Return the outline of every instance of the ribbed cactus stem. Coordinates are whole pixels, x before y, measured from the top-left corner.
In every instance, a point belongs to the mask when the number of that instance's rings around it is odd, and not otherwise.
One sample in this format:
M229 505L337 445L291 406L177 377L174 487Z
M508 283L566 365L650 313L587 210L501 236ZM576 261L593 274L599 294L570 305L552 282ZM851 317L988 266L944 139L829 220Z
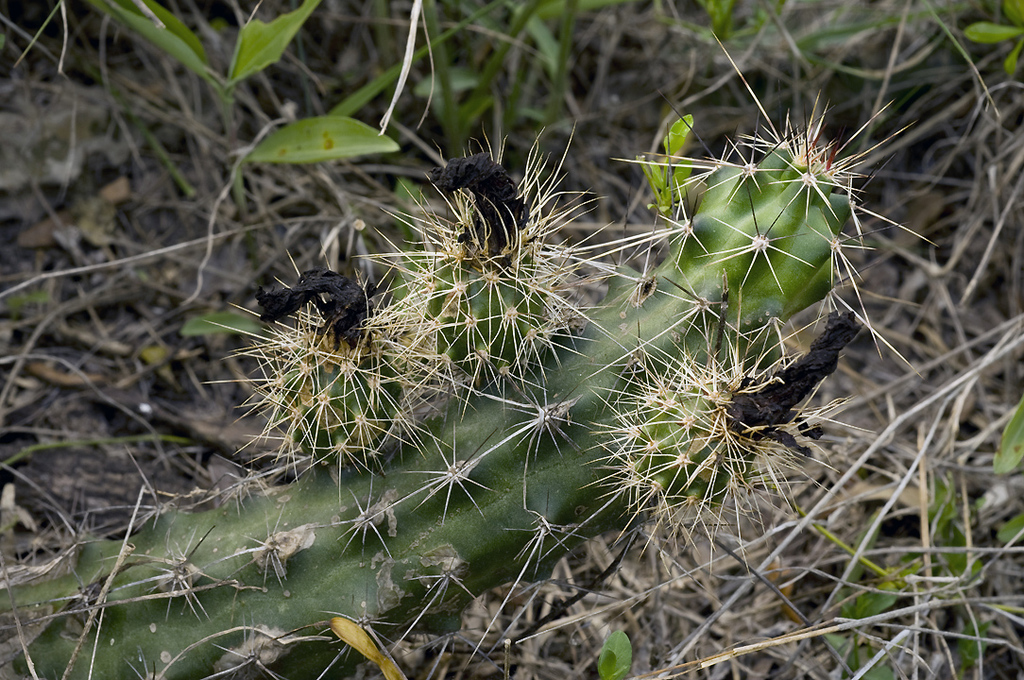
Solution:
M571 271L548 265L536 209L512 212L533 241L488 233L474 241L472 214L444 236L447 246L408 256L393 302L366 320L366 334L317 350L308 343L331 343L330 336L309 339L304 351L321 359L282 371L283 409L309 421L290 430L310 452L362 450L373 464L315 466L288 487L256 491L213 510L191 513L166 509L130 538L135 549L112 579L101 622L89 634L71 677L142 677L197 678L234 668L249 673L265 667L286 677L318 677L343 648L326 631L331 616L347 616L395 640L414 630L440 635L458 630L461 612L471 598L502 583L542 580L557 560L588 538L654 514L667 523L679 510L719 503L728 491L755 483L767 451L786 448L785 422L739 422L729 401L765 371L763 358L776 350L778 324L831 290L832 245L851 210L826 179L811 179L780 149L752 170L726 166L707 176L699 210L675 232L672 256L645 276L621 266L612 274L604 303L586 312L582 331L563 287ZM43 630L28 648L41 676L58 677L69 662L93 595L110 577L120 542L85 542L67 560L74 573L12 590L23 623L38 619ZM396 451L391 459L378 455L388 414L409 420L403 391L446 380L454 370L474 379L453 383L446 413L389 442ZM364 427L329 421L359 414Z
M732 307L742 306L744 326L754 326L770 318L785 319L825 296L832 288L832 254L840 230L850 218L852 208L846 195L834 192L829 183L790 167L777 152L767 157L754 171L738 167L725 167L709 176L700 209L685 228L675 258L684 283L699 297L716 300L721 294L723 270L727 275Z

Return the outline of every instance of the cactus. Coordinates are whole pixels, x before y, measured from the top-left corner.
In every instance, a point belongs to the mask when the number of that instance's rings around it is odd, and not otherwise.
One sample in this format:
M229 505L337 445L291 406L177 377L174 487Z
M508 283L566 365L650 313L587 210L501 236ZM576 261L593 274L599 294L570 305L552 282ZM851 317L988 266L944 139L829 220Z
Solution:
M393 262L391 291L379 296L329 271L308 272L294 287L259 293L268 320L298 315L294 326L278 323L275 338L256 349L268 362L262 405L288 435L281 459L303 473L290 485L268 488L256 479L242 483L229 503L198 512L163 507L125 541L82 541L41 578L12 576L9 595L29 642L17 670L54 678L73 665L72 677L254 677L265 671L292 678L319 677L325 668L357 663L329 633L327 619L341 615L392 640L417 632L440 637L458 631L461 611L473 597L499 584L543 579L557 560L590 537L652 518L671 533L684 515L702 517L740 490L778 482L780 464L805 448L797 437L815 434L796 406L835 367L837 353L858 329L851 316L835 316L807 356L795 362L780 360L781 323L830 292L851 204L847 169L832 160L833 152L791 132L769 148L750 147L757 161L688 163L692 173L649 173L650 177L686 177L686 185L669 188L680 200L665 206L669 227L644 240L667 239L672 246L663 263L646 273L608 264L585 248L557 243L555 234L566 218L553 204L558 192L531 167L523 192L489 155L456 160L431 177L448 198L453 219L430 217L422 226L425 247ZM608 290L602 303L585 309L578 286L604 278ZM692 216L680 206L700 202Z

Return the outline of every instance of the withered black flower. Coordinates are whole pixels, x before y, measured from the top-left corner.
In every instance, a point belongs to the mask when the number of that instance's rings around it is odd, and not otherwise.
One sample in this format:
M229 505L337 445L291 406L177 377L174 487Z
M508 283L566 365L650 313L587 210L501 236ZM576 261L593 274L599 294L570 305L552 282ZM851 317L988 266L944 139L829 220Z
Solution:
M806 455L810 453L809 449L798 444L793 436L777 427L792 421L794 417L793 409L826 377L837 369L839 352L854 338L861 326L852 313L840 314L834 311L829 317L825 328L821 335L813 341L807 354L780 371L759 388L751 382L747 382L733 398L726 410L734 430L773 440ZM801 428L800 433L815 440L821 436L820 428Z
M320 332L332 331L337 342L343 339L353 348L357 345L362 334L362 325L369 312L369 302L366 290L357 282L327 268L315 268L302 273L294 287L277 290L266 290L260 286L256 294L257 302L264 310L259 319L265 321L276 321L294 313L312 301L325 323Z
M432 169L429 180L441 191L450 194L460 189L467 189L473 196L477 212L473 233L463 233L462 240L474 239L490 258L504 255L510 245L515 246L518 233L528 220L528 211L524 200L517 196L517 186L504 167L496 163L487 152L450 160L445 167Z

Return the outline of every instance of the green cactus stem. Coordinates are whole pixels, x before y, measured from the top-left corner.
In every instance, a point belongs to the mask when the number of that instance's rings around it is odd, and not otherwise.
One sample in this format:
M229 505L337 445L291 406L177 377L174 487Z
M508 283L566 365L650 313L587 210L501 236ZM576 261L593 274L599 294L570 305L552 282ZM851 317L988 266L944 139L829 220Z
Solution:
M297 418L288 434L325 465L313 465L292 485L267 489L249 481L219 509L191 512L163 507L125 543L84 539L63 558L61 575L15 583L8 593L29 641L27 652L41 677L58 677L75 657L72 677L202 678L230 672L249 678L264 669L288 678L316 677L360 661L329 633L328 619L345 616L393 641L416 631L440 637L459 630L461 612L472 598L502 583L543 580L557 560L589 538L654 516L667 530L682 512L712 511L729 492L773 481L778 457L793 453L799 433L794 395L770 417L757 415L770 397L758 395L775 369L781 323L831 290L833 249L851 209L829 169L814 168L784 144L750 166L723 165L699 178L707 188L693 217L676 215L671 256L649 273L605 265L609 291L600 306L579 312L565 290L581 262L572 249L544 242L554 227L541 209L551 197L521 195L483 158L452 171L446 185L461 207L452 225L439 220L422 257L408 256L390 303L334 330L340 341L318 334L280 350L276 413ZM806 380L821 380L857 326L844 316L830 342ZM449 395L442 416L416 420L426 386ZM363 451L375 464L346 465L349 447ZM465 177L474 167L496 186L484 190ZM407 434L384 442L389 417ZM28 672L24 653L15 667ZM353 419L374 424L363 432Z

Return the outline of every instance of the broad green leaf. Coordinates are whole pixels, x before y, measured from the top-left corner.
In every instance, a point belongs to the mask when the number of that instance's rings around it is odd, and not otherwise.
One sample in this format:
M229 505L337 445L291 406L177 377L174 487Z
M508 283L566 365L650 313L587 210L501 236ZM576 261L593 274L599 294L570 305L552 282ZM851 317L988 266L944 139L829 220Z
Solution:
M997 538L1003 545L1008 544L1016 538L1024 529L1024 513L1015 516L1005 523L997 532ZM1018 542L1021 540L1018 537Z
M1002 5L1004 14L1011 22L1017 26L1024 27L1024 0L1004 0Z
M244 315L232 312L215 312L188 319L181 329L180 334L186 337L223 334L233 334L253 336L259 336L264 334L264 330L261 324L252 315Z
M665 139L666 152L670 155L675 155L680 153L693 127L694 119L692 114L687 114L675 122L671 127Z
M993 469L996 474L1006 474L1014 470L1024 457L1024 397L1022 397L1015 412L1003 433L999 449L994 458Z
M275 19L268 24L258 19L251 19L240 31L229 76L232 85L260 71L279 60L290 42L321 0L305 0L299 8Z
M1022 38L1016 45L1004 61L1004 70L1007 74L1012 76L1016 70L1017 64L1022 48L1024 48L1024 38Z
M958 650L962 663L968 667L977 664L984 654L988 644L984 639L992 621L983 622L976 626L974 621L968 620L964 628L963 634L971 638L965 637L958 640ZM972 638L982 638L980 639L970 639Z
M176 17L163 7L152 0L143 0L145 4L164 24L165 28L159 28L135 6L131 0L86 0L96 8L110 15L133 30L177 60L184 66L206 79L212 81L208 68L208 62L205 50L196 35Z
M856 597L852 608L845 614L848 618L857 619L869 618L883 613L892 608L899 598L899 594L895 594L880 592L866 592Z
M390 137L378 135L378 131L355 119L337 116L322 116L300 120L285 126L270 135L258 145L244 160L251 162L289 163L312 163L353 157L373 153L385 153L397 151L400 147Z
M665 139L666 153L671 156L680 154L693 127L694 121L692 114L688 114L677 121L672 125ZM672 180L667 188L675 194L691 174L692 167L688 162L678 165L673 164Z
M895 680L895 674L892 667L879 664L867 670L867 671L860 675L861 680Z
M604 643L598 659L598 672L601 680L621 680L629 673L632 662L632 652L630 640L624 632L617 630L610 634Z
M966 27L964 33L967 38L974 42L988 44L1018 37L1024 34L1024 28L1009 26L987 22L977 22Z
M827 634L824 636L827 642L839 653L845 655L847 651L851 646L852 641L848 638L832 633L834 634Z

